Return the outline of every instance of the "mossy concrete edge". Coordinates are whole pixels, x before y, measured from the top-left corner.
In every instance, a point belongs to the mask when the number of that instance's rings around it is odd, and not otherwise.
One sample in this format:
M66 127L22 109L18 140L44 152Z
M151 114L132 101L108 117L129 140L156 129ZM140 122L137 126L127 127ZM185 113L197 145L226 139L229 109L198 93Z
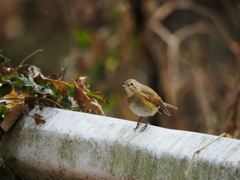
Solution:
M7 133L5 133L0 144L0 155L5 159L16 157L17 159L16 167L20 176L26 179L140 179L161 179L165 180L172 179L183 179L189 162L194 152L216 138L216 136L184 131L173 130L152 126L150 126L143 132L138 131L134 132L135 122L119 119L76 112L52 108L44 108L44 110L37 112L46 118L46 123L41 125L36 126L34 120L30 117L25 115L21 117L16 126ZM240 179L240 141L227 138L221 138L198 154L195 158L189 175L189 179Z

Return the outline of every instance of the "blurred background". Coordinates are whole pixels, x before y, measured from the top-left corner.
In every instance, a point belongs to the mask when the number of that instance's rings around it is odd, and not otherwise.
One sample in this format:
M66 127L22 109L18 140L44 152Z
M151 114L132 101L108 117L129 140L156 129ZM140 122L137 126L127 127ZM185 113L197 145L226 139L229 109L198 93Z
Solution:
M87 76L91 91L102 91L109 99L109 105L100 102L107 116L137 121L138 117L131 112L127 105L124 91L121 87L125 80L132 78L151 87L161 96L164 101L177 107L179 110L170 110L172 116L158 115L150 118L151 124L168 128L215 134L226 132L236 138L240 138L239 118L240 100L239 74L240 70L240 4L239 0L179 0L175 1L167 0L49 0L36 1L28 0L0 0L0 48L3 55L11 60L12 65L16 66L27 56L38 49L44 50L29 58L26 63L38 66L45 76L59 73L61 66L66 70L65 81L69 81L80 76Z

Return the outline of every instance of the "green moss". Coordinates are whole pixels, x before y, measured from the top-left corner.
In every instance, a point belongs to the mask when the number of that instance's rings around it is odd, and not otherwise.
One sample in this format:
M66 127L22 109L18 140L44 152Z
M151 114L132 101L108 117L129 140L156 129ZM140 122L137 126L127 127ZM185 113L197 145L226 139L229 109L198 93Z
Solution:
M131 129L126 126L119 131L115 141L111 141L111 138L94 137L87 139L79 136L77 140L72 136L68 134L62 134L61 137L56 138L56 134L49 132L46 134L43 130L39 131L37 127L36 128L28 129L27 133L21 128L8 136L7 137L11 146L7 146L11 155L18 154L22 149L26 149L26 152L21 152L23 156L27 156L29 160L31 159L35 162L27 162L30 164L43 161L49 161L49 167L54 163L59 164L58 171L64 175L68 164L72 168L82 166L90 171L95 169L100 170L104 174L110 173L114 177L122 177L122 179L161 179L165 180L172 179L183 179L189 162L188 158L177 154L178 158L174 157L168 152L163 152L160 156L155 150L148 147L143 147L136 143L136 138L140 138L138 133L128 134ZM219 177L229 177L230 180L234 177L240 177L240 170L231 162L224 161L219 164L213 160L202 159L202 154L195 156L190 172L189 179L193 180L204 179L215 179ZM48 172L50 177L52 172ZM110 126L113 128L114 124ZM57 160L59 162L53 162Z

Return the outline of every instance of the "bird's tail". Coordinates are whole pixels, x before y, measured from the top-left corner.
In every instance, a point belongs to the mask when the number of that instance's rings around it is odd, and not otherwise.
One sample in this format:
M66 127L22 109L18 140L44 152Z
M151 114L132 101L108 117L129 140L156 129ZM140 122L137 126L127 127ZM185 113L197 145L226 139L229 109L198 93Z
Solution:
M167 103L163 103L167 106L166 107L170 108L177 109L176 107Z
M171 116L171 115L166 107L160 107L160 108L166 115ZM160 109L158 112L161 114Z
M169 108L178 109L176 107L171 105L167 103L165 103L163 104L167 107L160 107L160 108L166 115L171 116L171 115L167 108ZM162 114L159 109L158 113Z

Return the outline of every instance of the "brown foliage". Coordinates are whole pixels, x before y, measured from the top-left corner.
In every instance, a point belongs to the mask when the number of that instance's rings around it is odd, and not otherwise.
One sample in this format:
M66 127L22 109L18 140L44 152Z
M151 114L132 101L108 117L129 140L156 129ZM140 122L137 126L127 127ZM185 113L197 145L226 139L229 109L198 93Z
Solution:
M22 104L18 104L14 106L13 106L10 111L6 116L0 126L1 126L2 129L6 132L14 125L23 112L24 110L24 105Z

